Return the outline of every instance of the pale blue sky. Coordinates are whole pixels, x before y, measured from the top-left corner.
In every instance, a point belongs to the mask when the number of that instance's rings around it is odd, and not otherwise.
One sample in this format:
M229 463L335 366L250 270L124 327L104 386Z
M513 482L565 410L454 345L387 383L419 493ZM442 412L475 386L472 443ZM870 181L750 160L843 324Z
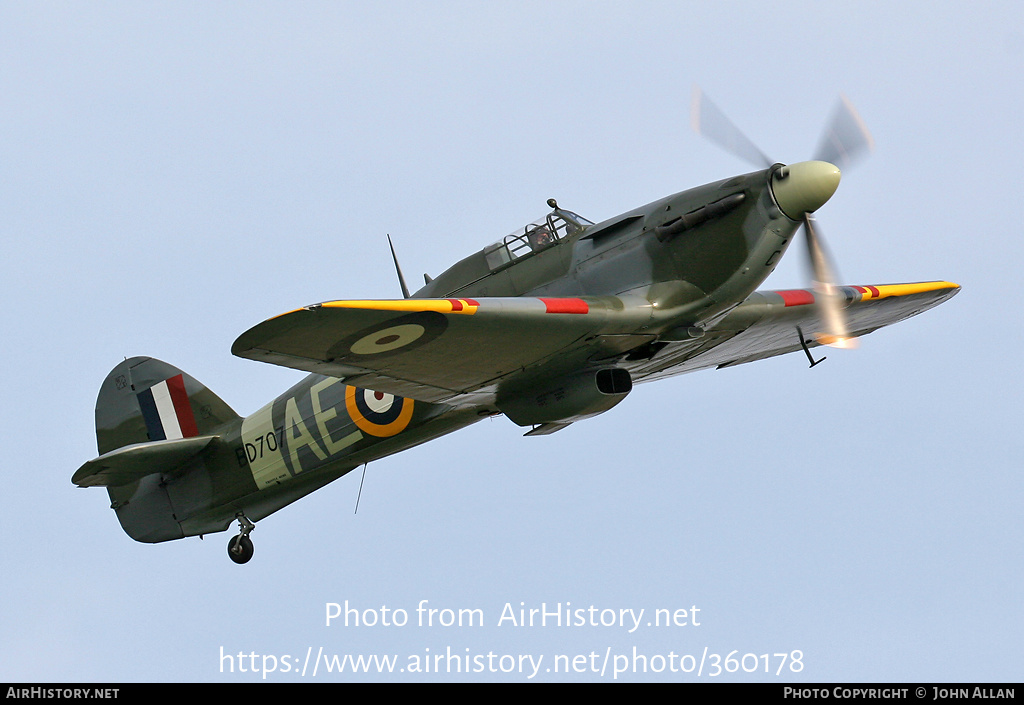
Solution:
M1019 329L1013 291L1022 252L1019 221L1024 10L1016 2L932 3L593 2L513 3L1 3L0 15L0 284L3 288L5 475L0 546L0 681L250 681L253 674L221 673L219 654L396 654L400 659L444 652L545 657L535 680L611 680L611 674L547 672L559 654L803 654L801 672L710 674L629 673L630 680L847 681L1003 681L1019 679L1022 565ZM154 355L186 370L246 415L291 385L302 374L235 358L228 351L235 336L269 316L318 300L399 296L384 233L391 233L409 281L434 273L545 212L548 197L596 222L670 193L750 169L689 131L689 99L696 82L772 157L786 163L808 158L839 92L853 100L876 138L876 152L845 179L818 219L845 282L859 284L948 279L965 287L948 305L866 338L857 352L835 351L812 371L800 355L641 386L613 411L548 437L521 438L522 429L499 418L369 466L355 517L356 473L257 524L254 561L240 568L225 556L228 533L158 545L137 544L121 532L104 491L74 489L70 474L96 453L92 411L100 381L124 356ZM498 627L503 607L522 603L615 609L700 608L700 627ZM325 627L325 603L348 601L361 609L478 608L485 627ZM796 247L765 288L805 284ZM415 679L526 681L518 671L431 675ZM321 674L269 674L267 681L371 679Z

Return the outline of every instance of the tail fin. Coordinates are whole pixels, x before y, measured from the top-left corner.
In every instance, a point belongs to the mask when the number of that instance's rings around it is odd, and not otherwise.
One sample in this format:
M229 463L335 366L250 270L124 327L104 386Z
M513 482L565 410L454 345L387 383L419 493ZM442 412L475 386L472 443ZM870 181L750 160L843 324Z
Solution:
M190 467L190 463L214 441L220 427L241 419L226 403L195 379L173 366L153 358L137 357L127 359L112 370L101 386L95 412L99 457L86 463L72 476L72 482L82 487L105 486L123 529L135 540L153 543L185 536L164 479L164 473L174 473Z
M225 402L199 382L176 367L153 358L136 357L124 360L112 370L102 384L97 401L95 414L98 449L100 455L128 445L208 435L217 427L240 418Z

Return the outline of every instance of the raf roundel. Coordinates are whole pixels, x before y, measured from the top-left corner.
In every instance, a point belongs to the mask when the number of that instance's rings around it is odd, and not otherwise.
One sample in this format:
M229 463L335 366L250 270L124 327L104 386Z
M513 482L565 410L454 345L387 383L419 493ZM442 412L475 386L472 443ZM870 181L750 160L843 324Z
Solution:
M375 437L390 437L398 434L408 426L413 414L414 400L378 391L362 389L349 386L345 392L346 409L356 426L362 431Z
M350 349L352 353L359 355L368 355L388 352L408 345L419 339L426 331L422 325L415 323L409 323L401 325L391 326L364 336L352 344Z
M444 315L431 311L422 311L398 317L384 323L364 329L336 343L327 353L330 359L357 361L373 356L384 356L406 352L419 347L433 340L443 333L447 327L447 320Z

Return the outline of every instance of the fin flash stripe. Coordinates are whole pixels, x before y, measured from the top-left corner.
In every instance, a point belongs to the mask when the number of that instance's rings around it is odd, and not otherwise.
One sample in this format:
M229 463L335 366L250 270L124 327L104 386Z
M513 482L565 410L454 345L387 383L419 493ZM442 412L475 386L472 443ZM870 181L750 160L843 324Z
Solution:
M190 438L198 436L197 425L184 384L183 376L179 374L156 384L136 395L150 441Z

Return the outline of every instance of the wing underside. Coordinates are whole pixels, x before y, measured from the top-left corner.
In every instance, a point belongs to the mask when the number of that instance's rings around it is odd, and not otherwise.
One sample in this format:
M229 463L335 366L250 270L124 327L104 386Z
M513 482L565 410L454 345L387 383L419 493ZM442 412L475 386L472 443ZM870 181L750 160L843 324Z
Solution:
M231 351L237 356L346 379L348 384L432 402L455 403L493 389L504 380L536 374L536 370L556 369L560 360L576 366L614 365L626 368L638 383L702 369L737 365L816 346L814 334L822 325L812 290L757 291L698 339L660 341L652 328L652 306L645 301L630 301L627 297L432 299L334 301L294 310L255 326L237 339ZM939 304L956 294L960 287L947 281L910 284L842 287L851 335L861 336L906 319Z
M255 326L238 338L231 349L237 356L343 378L350 384L431 402L446 402L475 392L524 369L541 364L585 338L605 328L611 310L622 303L613 296L600 299L514 298L334 301L295 310Z
M690 342L667 347L661 354L631 370L637 382L650 381L701 369L729 367L819 346L814 333L823 326L812 290L807 290L758 291L734 310L703 338ZM853 337L861 337L881 328L908 319L949 299L959 291L959 286L948 282L921 282L923 283L842 287L850 332Z

